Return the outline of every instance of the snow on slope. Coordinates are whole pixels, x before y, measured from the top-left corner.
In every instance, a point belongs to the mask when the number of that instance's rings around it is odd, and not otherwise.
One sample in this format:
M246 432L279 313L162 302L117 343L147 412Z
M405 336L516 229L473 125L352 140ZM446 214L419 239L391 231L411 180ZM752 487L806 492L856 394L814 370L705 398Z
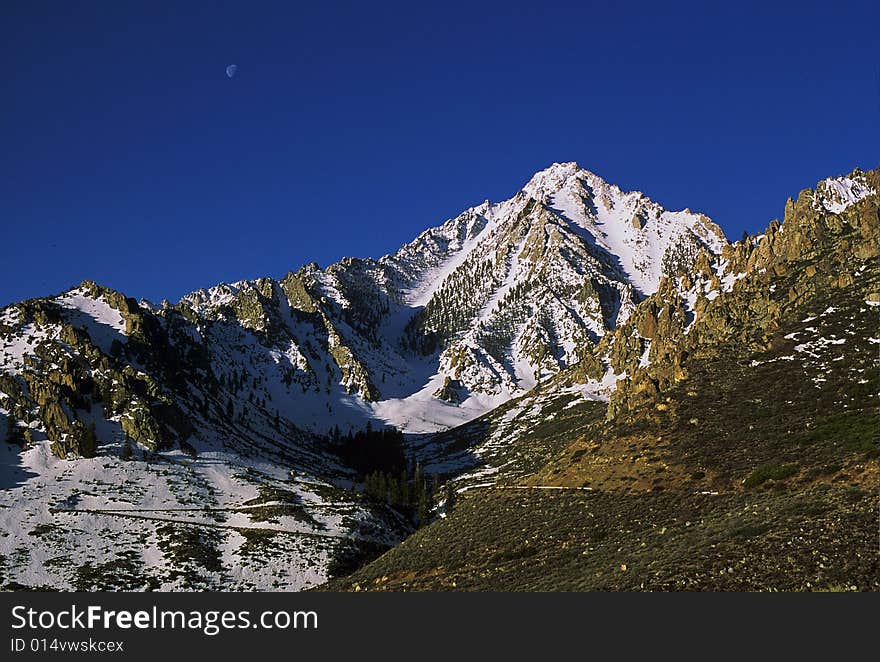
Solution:
M370 522L370 515L340 492L324 485L291 480L282 466L256 461L229 451L206 452L193 461L177 451L146 461L136 458L128 462L120 460L114 443L103 446L99 457L72 462L55 458L44 441L20 455L9 445L0 443L0 529L5 533L0 539L0 580L32 587L44 586L64 590L87 590L97 585L133 590L301 590L327 580L328 563L338 547ZM282 502L261 491L268 483L285 498ZM187 551L187 543L198 551Z
M688 211L668 212L638 192L625 193L592 173L578 169L572 164L559 164L532 180L526 188L547 200L551 209L580 228L587 231L594 242L616 258L629 279L644 295L656 291L661 277L663 257L670 248L677 245L686 235L693 234L714 253L720 253L726 241L720 230L705 217ZM546 187L548 178L553 183L551 188Z
M36 327L32 322L18 327L16 332L4 335L0 340L0 364L2 371L12 375L21 375L25 357L33 354L39 343L51 337L54 329L43 329Z
M119 311L113 308L102 298L90 298L82 289L74 289L53 300L62 308L64 320L76 327L86 329L93 343L99 347L103 352L108 353L114 340L126 343L125 322ZM0 370L14 374L20 374L25 356L33 356L37 347L44 341L58 338L58 328L51 325L38 325L33 322L23 320L21 311L14 305L0 311L0 323L10 330L0 336Z
M818 184L815 196L815 202L826 210L833 213L840 213L851 205L867 197L876 193L873 188L869 186L863 176L857 173L851 176L827 178Z
M380 261L391 265L401 274L405 301L410 307L420 307L426 304L438 286L463 263L482 238L493 228L491 206L487 200L481 205L471 208L440 226L425 231L412 242L402 247L392 255L384 256Z
M66 309L68 320L74 326L84 326L88 332L91 339L103 352L108 353L114 339L126 343L125 323L121 313L106 302L102 297L94 298L89 296L81 289L74 289L55 300L62 308Z

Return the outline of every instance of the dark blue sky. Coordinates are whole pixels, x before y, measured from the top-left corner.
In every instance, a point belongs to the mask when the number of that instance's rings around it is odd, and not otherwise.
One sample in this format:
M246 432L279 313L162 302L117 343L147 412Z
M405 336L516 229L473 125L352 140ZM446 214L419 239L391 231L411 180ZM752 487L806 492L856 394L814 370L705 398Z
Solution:
M0 304L60 291L88 277L138 297L175 300L190 290L224 281L284 273L314 259L323 266L345 255L378 257L472 204L509 197L536 171L555 161L573 160L624 188L641 190L671 210L686 207L708 213L734 239L780 215L786 198L826 176L875 167L880 159L880 2L774 3L627 3L623 2L379 3L39 2L4 2L0 11L0 147ZM232 80L223 71L232 62L240 67Z

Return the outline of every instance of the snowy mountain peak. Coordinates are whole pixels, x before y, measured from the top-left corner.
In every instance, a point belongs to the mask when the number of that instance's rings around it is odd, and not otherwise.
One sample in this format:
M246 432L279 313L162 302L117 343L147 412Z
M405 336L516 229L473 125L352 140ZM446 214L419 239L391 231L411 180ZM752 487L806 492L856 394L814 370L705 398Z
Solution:
M549 167L534 174L522 189L529 197L540 200L558 191L570 178L583 171L576 162L570 162L554 163Z

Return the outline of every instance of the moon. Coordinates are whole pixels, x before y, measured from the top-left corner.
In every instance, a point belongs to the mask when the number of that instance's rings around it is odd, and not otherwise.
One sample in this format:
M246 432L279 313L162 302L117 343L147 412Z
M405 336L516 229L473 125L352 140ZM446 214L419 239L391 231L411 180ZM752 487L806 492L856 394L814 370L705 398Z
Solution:
M239 66L235 64L231 64L226 67L226 74L229 79L233 78L237 71L238 67Z

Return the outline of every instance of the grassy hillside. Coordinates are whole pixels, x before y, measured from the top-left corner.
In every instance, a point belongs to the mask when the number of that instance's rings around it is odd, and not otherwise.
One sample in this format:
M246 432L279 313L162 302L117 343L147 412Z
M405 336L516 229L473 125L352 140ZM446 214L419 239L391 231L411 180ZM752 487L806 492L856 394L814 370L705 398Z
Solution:
M595 491L488 488L465 493L450 517L434 523L353 575L331 583L329 589L356 590L878 590L876 494L863 488L823 485L792 491L766 491L712 495L653 492L634 494Z

